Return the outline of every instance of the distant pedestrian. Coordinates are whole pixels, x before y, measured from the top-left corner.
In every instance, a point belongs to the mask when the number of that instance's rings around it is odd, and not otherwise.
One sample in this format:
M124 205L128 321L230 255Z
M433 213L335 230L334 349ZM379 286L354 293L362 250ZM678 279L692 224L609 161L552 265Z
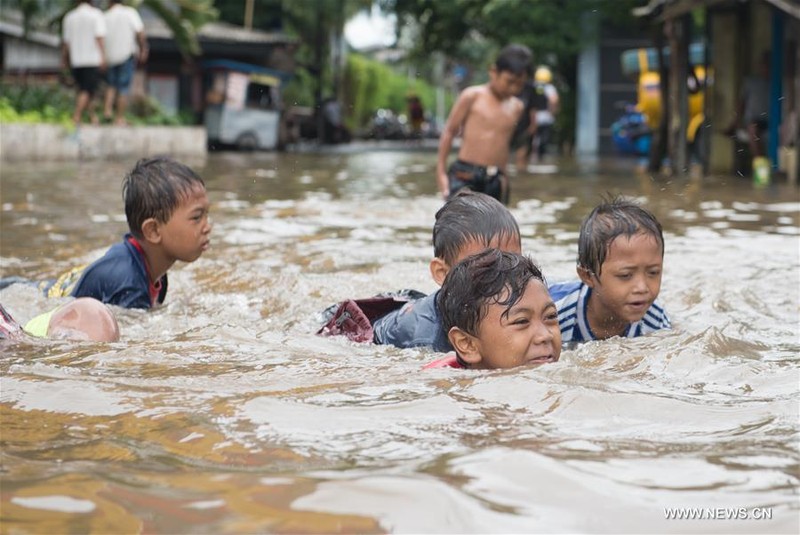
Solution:
M510 141L524 108L522 101L517 97L528 77L532 55L529 49L523 45L511 44L502 49L489 71L489 81L485 84L468 87L462 91L452 109L440 138L436 172L437 186L444 199L448 199L460 189L465 187L490 195L507 204L509 197L509 182L504 170L510 153ZM447 161L454 138L461 134L462 141L458 153L458 159L447 168Z
M98 120L94 107L93 97L100 83L100 74L106 67L104 40L106 33L106 26L102 11L92 6L92 0L77 0L76 6L65 15L62 25L62 59L64 67L70 68L77 87L77 93L73 121L77 126L82 122L83 111L88 111L91 123L98 124Z
M409 119L409 122L411 126L411 136L416 139L422 138L422 128L424 120L424 109L420 99L417 95L413 94L407 98L407 103Z
M536 71L534 77L534 106L536 110L535 128L532 142L535 147L536 161L541 165L552 137L555 121L560 105L558 91L552 83L553 76L551 70L545 66L540 66Z
M139 65L145 64L147 60L149 51L142 20L136 9L125 5L119 0L110 0L108 9L104 15L108 33L105 42L105 48L108 64L107 80L108 84L105 96L104 117L107 121L111 121L114 111L114 105L116 99L116 111L114 123L118 125L126 125L125 112L127 107L130 88L137 61Z
M737 103L737 114L725 132L734 136L738 126L746 129L751 154L753 158L766 156L763 138L767 131L768 121L770 81L769 83L770 51L763 51L760 57L756 72L744 80Z

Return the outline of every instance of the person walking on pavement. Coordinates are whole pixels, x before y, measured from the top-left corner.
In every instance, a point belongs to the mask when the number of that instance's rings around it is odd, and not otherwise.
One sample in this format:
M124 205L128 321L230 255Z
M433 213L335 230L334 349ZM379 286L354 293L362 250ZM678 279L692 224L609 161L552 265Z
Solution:
M103 13L92 5L91 0L78 0L75 7L64 16L62 27L62 61L65 68L69 67L77 87L77 93L73 120L76 125L80 125L84 111L88 111L91 123L98 124L98 119L94 109L93 97L100 83L100 74L106 67L104 40L107 32Z
M104 107L104 118L110 122L114 113L114 105L116 99L116 111L114 123L118 125L126 125L125 115L131 84L137 61L140 66L147 62L148 54L148 46L141 17L135 8L125 5L119 0L110 0L108 9L104 15L107 31L107 37L105 41L105 49L108 63L107 82Z

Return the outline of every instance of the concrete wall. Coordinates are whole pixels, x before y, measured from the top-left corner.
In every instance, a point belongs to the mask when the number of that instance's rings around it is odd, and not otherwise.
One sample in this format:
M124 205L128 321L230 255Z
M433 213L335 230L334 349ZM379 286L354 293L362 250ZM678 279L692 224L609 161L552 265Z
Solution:
M46 161L107 159L169 155L188 157L205 157L207 152L207 141L206 130L203 126L191 127L176 127L158 126L138 127L94 126L84 125L76 129L69 129L58 125L36 124L0 124L0 162L24 162L32 160Z

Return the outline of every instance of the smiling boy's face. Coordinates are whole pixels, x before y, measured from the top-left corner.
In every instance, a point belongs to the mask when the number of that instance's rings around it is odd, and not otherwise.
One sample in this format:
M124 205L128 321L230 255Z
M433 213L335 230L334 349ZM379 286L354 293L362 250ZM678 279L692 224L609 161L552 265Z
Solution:
M510 368L523 365L535 365L558 361L561 351L561 335L558 323L558 312L545 285L537 279L530 279L520 300L511 307L506 315L507 306L494 303L489 303L487 314L480 323L477 336L466 335L471 341L467 350L457 347L462 358L473 368Z

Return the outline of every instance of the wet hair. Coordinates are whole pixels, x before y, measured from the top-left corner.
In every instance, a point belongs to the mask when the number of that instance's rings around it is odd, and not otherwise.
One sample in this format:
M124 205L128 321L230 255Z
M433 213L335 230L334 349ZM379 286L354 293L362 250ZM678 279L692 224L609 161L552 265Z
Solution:
M490 305L497 304L507 307L502 316L507 316L513 306L521 299L528 284L533 278L547 285L540 268L527 256L490 248L466 258L449 271L436 298L436 304L441 316L442 327L447 334L452 327L456 327L473 336L477 336L481 321L486 317Z
M467 189L462 189L442 206L436 214L433 229L433 238L434 256L443 260L450 266L454 265L463 247L470 241L477 241L488 247L492 241L507 238L515 239L521 243L519 227L514 217L504 205L493 197Z
M602 266L607 256L609 248L614 239L620 236L625 236L629 238L637 234L645 234L653 237L660 246L663 257L664 252L664 243L662 227L654 215L634 201L620 197L615 197L606 199L594 208L581 224L578 245L578 266L597 276L600 275Z
M515 75L521 75L526 74L530 76L532 72L532 65L533 55L530 49L526 46L519 44L510 44L503 48L498 55L495 61L494 65L498 73L507 71Z
M203 180L191 169L187 166L167 157L152 158L140 159L129 173L123 179L122 192L126 216L130 231L135 238L142 238L142 224L151 217L162 223L167 223L174 211L191 190L197 187L205 187Z

